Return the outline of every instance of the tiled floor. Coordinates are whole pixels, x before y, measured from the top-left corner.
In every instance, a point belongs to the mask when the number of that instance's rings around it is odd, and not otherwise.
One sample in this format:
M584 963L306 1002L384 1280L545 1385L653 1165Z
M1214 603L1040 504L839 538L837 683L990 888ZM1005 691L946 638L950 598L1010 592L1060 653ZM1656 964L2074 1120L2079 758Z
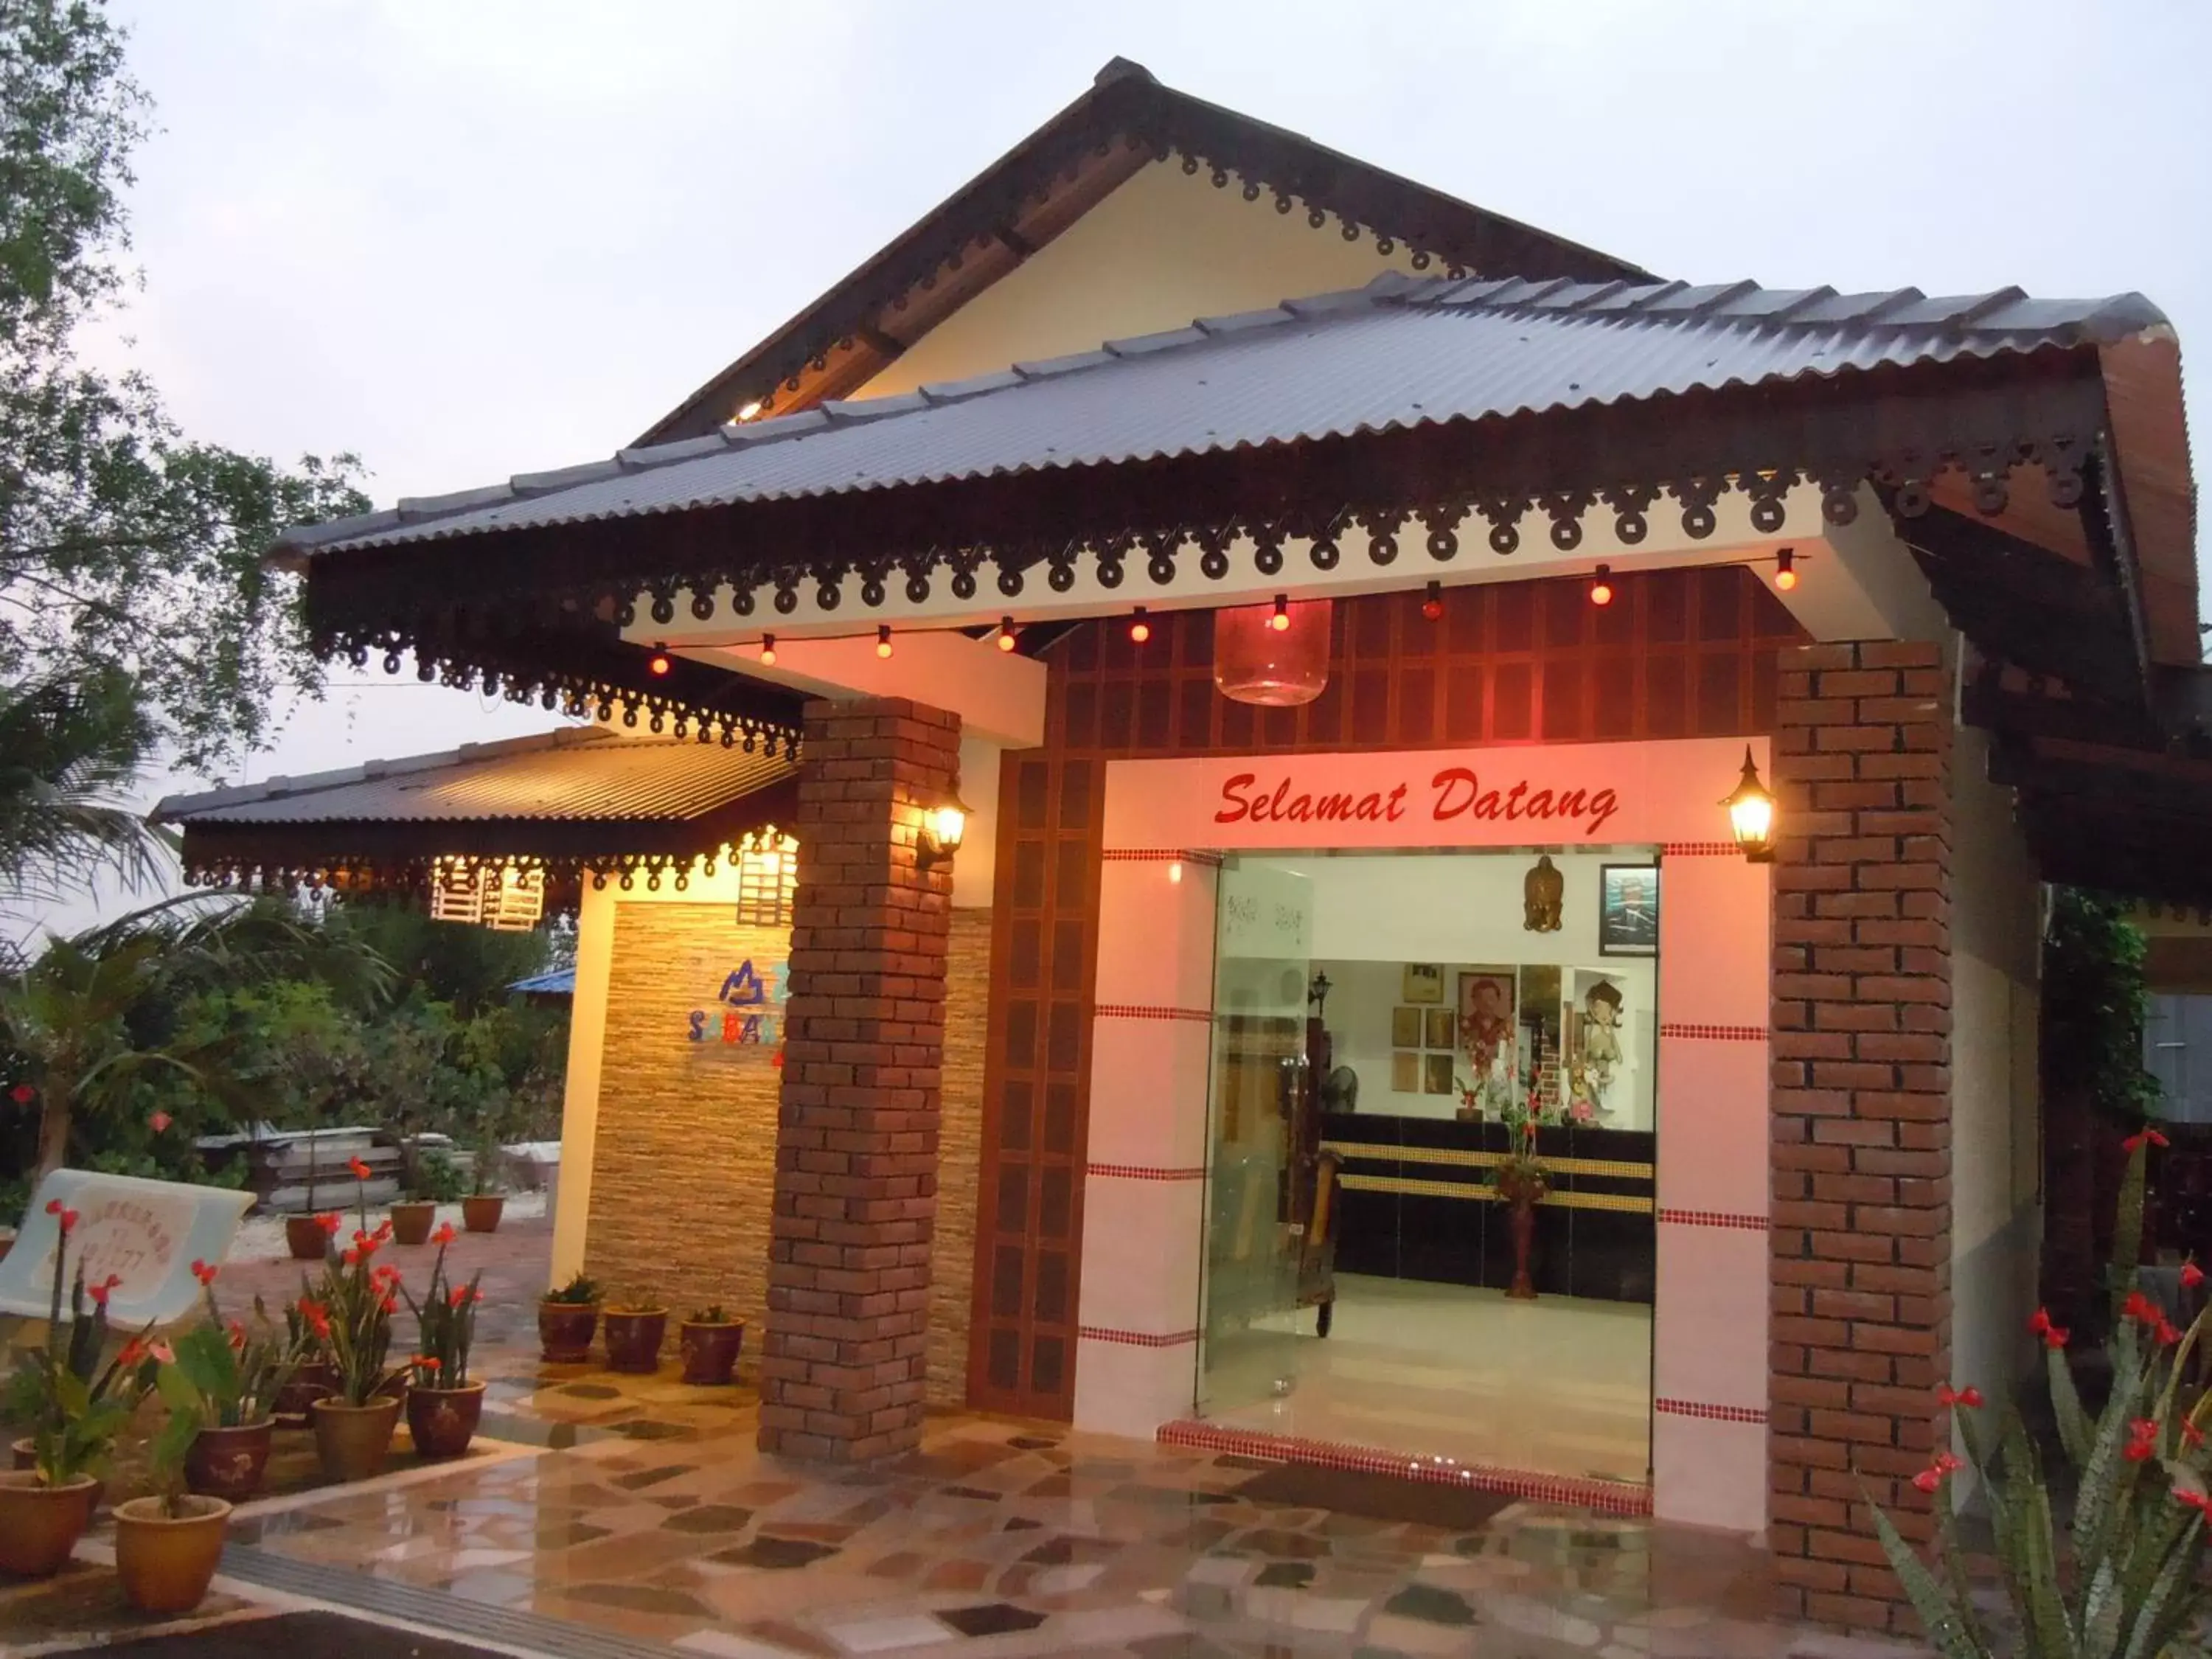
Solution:
M1650 1469L1650 1310L1640 1305L1558 1297L1516 1303L1492 1290L1340 1274L1332 1334L1318 1338L1311 1310L1298 1314L1297 1329L1252 1331L1209 1354L1206 1420L1261 1432L1577 1478L1644 1483Z
M1073 1654L1096 1659L1224 1659L1228 1656L1601 1656L1757 1659L1894 1652L1766 1621L1763 1559L1744 1541L1502 1498L1470 1509L1401 1504L1399 1487L1368 1487L1366 1513L1245 1490L1262 1477L1282 1492L1279 1468L1216 1452L1076 1435L1061 1427L953 1417L934 1421L922 1451L884 1469L841 1472L780 1465L757 1454L750 1390L690 1389L673 1381L538 1365L518 1316L492 1322L508 1339L486 1350L488 1455L340 1491L302 1493L246 1507L234 1520L222 1616L240 1617L238 1598L301 1597L517 1652L763 1659L843 1659L866 1655L975 1659ZM95 1636L123 1629L109 1575L94 1565L67 1587L80 1605L59 1610L38 1589L0 1592L0 1652L71 1627ZM530 1294L543 1272L521 1233L484 1254Z

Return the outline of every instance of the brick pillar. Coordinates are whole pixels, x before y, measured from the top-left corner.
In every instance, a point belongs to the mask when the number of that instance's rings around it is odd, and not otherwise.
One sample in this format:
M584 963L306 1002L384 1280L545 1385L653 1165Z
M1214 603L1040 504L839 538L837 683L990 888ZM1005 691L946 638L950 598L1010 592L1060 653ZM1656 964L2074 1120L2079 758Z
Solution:
M769 1254L758 1446L768 1454L854 1463L897 1454L919 1443L924 1407L951 883L950 865L916 867L921 803L957 784L957 717L902 700L882 699L807 706L796 823L799 852Z
M1935 1396L1949 1365L1951 1232L1949 679L1935 644L1870 642L1792 647L1781 652L1773 781L1780 810L1772 981L1772 1207L1770 1539L1786 1613L1867 1630L1915 1628L1875 1535L1865 1493L1880 1501L1907 1538L1924 1541L1933 1524L1929 1499L1910 1484L1948 1431Z

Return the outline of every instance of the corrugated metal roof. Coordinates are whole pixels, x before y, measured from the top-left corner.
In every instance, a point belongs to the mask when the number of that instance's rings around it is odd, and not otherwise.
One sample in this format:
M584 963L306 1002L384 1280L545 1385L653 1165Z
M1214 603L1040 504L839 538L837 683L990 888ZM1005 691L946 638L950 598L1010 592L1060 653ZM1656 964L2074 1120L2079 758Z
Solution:
M1769 291L1757 286L1389 277L1356 291L1316 297L898 396L840 403L574 467L293 532L283 544L319 553L788 497L818 495L1285 443L1421 425L1643 400L1666 395L2113 341L2167 325L2162 313L2137 294L2100 300L2033 300L2016 289L1936 300L1911 289L1845 296L1828 289Z
M690 820L792 775L796 767L787 757L672 738L629 738L599 728L574 729L299 777L164 799L154 810L156 821L186 826L519 820L549 822Z
M526 994L569 996L574 994L575 969L571 966L510 982L506 988L511 992Z

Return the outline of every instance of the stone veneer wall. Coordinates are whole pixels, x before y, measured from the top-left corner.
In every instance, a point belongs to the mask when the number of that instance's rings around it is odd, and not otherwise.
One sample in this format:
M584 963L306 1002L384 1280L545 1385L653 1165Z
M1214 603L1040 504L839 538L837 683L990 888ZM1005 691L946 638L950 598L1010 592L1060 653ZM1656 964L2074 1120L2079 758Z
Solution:
M1785 1613L1860 1628L1908 1632L1917 1628L1873 1529L1869 1496L1916 1541L1933 1532L1932 1503L1911 1481L1950 1432L1935 1392L1949 1376L1952 1321L1952 725L1949 678L1936 644L1870 642L1803 645L1782 650L1772 769L1779 807L1772 988L1772 1156L1769 1540Z
M788 930L734 927L728 904L659 902L615 905L602 1087L585 1267L617 1296L665 1302L677 1317L706 1302L720 1301L750 1322L741 1376L753 1376L765 1310L765 1277L780 1075L765 1053L739 1056L716 1042L693 1044L686 1036L690 1012L708 1006L717 976L740 960L781 963L788 957ZM947 993L940 1193L933 1260L928 1373L930 1404L957 1408L965 1398L990 939L988 911L954 912Z

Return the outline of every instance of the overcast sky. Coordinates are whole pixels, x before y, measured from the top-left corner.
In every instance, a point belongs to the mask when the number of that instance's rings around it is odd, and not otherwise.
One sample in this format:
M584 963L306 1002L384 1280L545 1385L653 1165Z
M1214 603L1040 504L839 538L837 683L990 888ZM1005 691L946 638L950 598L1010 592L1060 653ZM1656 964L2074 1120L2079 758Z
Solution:
M753 3L749 0L116 0L161 128L140 155L132 215L145 287L128 320L135 355L193 434L280 457L351 449L365 460L379 504L606 455L1076 95L1110 56L1133 57L1165 82L1674 277L1954 293L2014 285L2049 296L2147 292L2200 355L2212 349L2212 10L2199 0L1827 0L1263 3ZM293 773L544 726L547 717L372 673L374 685L304 710L246 775ZM2201 369L2191 380L2197 432L2207 424Z

